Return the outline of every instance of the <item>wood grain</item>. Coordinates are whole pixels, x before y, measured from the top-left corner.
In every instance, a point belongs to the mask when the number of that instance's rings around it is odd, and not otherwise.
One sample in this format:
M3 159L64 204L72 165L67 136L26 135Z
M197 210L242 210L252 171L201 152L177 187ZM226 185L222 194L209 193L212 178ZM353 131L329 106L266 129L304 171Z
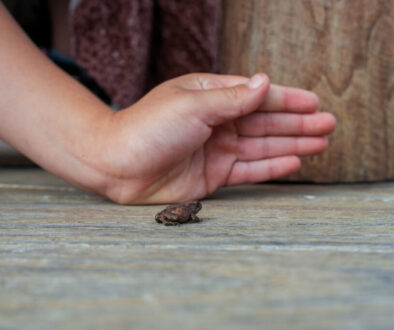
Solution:
M338 120L339 125L331 140L330 150L321 156L307 157L300 173L290 178L291 180L321 182L355 182L394 179L394 41L394 0L362 0L358 1L336 0L249 0L224 0L224 20L221 49L221 71L225 73L249 75L259 71L266 72L274 83L299 87L315 91L321 97L321 110L333 112Z
M0 329L238 329L391 329L394 321L394 183L343 185L322 185L278 184L252 185L222 189L203 202L203 208L199 214L204 222L171 228L157 224L153 217L163 206L119 206L99 197L78 190L39 170L0 170Z

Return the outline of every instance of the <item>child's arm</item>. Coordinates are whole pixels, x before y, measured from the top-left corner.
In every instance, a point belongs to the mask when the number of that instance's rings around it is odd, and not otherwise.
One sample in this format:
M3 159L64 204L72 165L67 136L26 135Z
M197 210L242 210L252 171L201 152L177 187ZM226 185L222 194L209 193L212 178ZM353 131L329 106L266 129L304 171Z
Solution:
M335 126L335 120L332 115L326 113L314 114L318 106L317 97L311 92L271 85L265 75L259 74L251 81L244 77L207 74L191 74L168 81L154 89L136 104L116 114L79 84L49 62L27 38L0 4L0 138L12 145L44 168L78 187L106 196L119 203L164 203L201 198L224 185L263 181L282 176L298 170L300 163L298 156L322 152L327 146L325 135L331 133Z
M84 159L92 156L91 146L101 142L99 140L105 127L105 122L113 115L111 110L77 82L54 65L34 46L17 25L0 2L0 138L14 147L43 167L70 182L86 189L96 191L102 188L105 184L105 175L87 165Z

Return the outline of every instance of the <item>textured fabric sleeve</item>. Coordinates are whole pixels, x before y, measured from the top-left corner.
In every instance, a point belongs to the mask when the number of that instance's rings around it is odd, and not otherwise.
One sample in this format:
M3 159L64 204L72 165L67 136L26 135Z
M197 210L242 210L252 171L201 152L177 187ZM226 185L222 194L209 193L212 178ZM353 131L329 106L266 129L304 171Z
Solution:
M120 107L125 107L133 103L156 84L179 75L191 72L211 72L216 70L217 64L218 43L221 6L221 0L80 0L77 6L73 9L71 23L71 47L72 53L77 62L87 71Z

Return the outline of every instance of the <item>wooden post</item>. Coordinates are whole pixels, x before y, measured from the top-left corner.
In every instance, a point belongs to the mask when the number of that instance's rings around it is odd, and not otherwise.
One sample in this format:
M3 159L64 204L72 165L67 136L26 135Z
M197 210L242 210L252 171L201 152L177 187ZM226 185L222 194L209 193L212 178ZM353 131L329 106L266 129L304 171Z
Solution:
M312 90L321 97L321 110L333 112L338 119L338 128L330 140L331 145L328 151L320 156L307 157L299 174L290 177L291 180L320 182L343 182L372 181L394 179L394 0L359 0L355 1L343 0L224 0L224 19L221 48L221 71L225 73L249 75L259 71L266 72L275 84L289 85Z

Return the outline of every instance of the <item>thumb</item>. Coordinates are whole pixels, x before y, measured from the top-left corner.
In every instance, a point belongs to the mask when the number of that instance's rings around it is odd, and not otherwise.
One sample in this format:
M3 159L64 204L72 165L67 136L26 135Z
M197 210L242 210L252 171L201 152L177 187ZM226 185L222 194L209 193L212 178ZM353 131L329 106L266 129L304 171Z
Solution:
M269 79L267 75L260 73L258 73L248 80L246 83L228 87L205 90L193 91L193 93L196 98L195 106L191 107L195 110L195 115L205 122L208 126L215 126L229 120L232 120L252 112L260 106L264 99L269 89Z

